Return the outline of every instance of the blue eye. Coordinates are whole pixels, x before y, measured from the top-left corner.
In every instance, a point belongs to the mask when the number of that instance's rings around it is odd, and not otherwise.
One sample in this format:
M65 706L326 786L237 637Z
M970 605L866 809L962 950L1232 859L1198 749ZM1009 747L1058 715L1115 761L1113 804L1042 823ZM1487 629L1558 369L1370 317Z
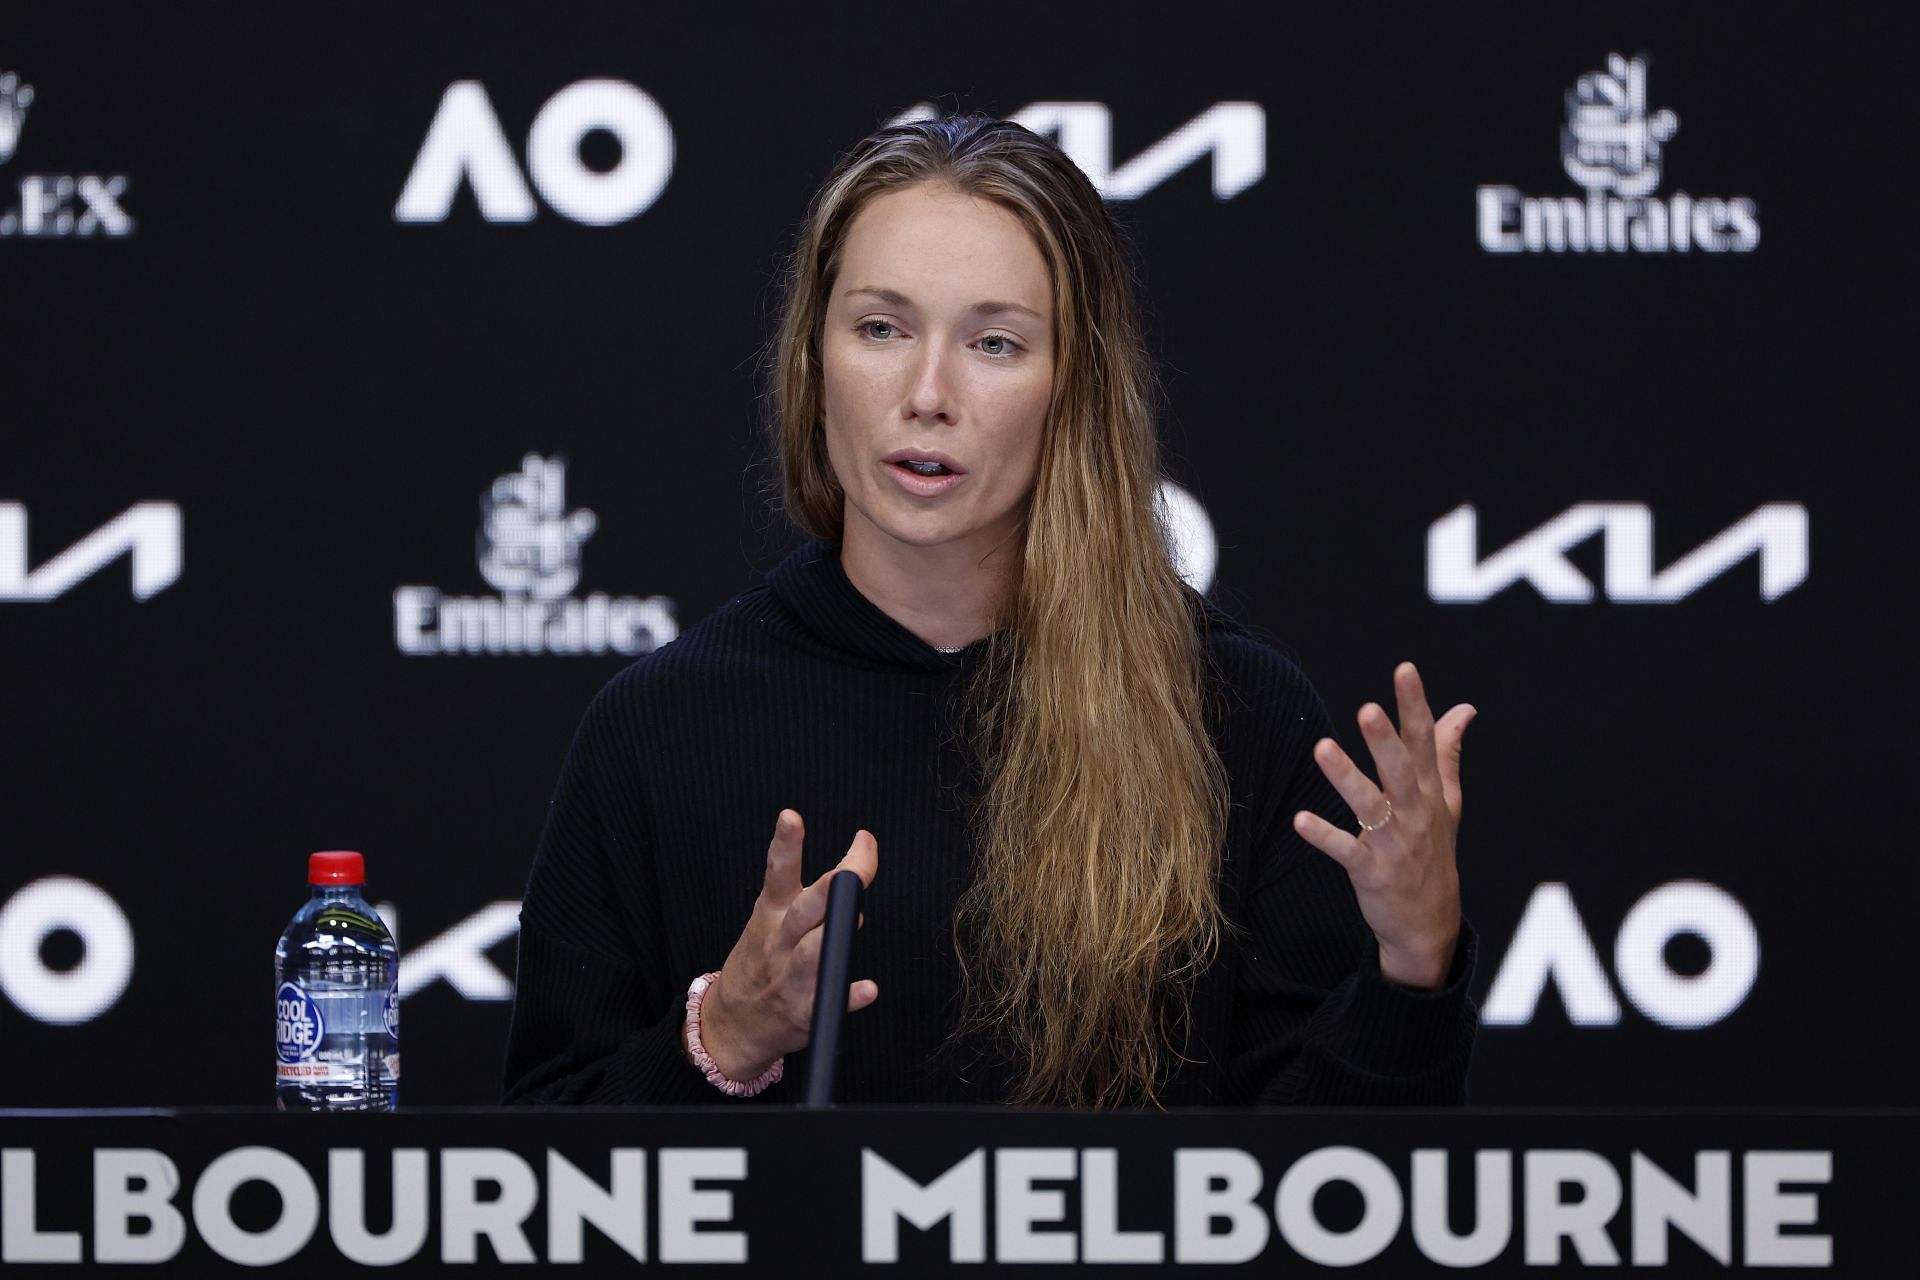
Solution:
M980 340L983 352L991 356L999 356L1010 355L1019 349L1012 339L1004 335L987 335ZM1001 345L996 349L989 349L986 344L996 343Z
M877 320L864 322L859 326L861 332L868 337L883 340L890 334L876 334L872 332L877 328L891 331L895 328L891 323Z

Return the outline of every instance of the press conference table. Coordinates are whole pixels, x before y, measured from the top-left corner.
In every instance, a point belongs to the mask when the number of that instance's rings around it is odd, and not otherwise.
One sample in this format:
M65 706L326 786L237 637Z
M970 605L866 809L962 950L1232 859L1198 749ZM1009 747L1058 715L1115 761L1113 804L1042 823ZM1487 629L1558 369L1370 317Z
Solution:
M620 1270L786 1275L1038 1273L1077 1265L1139 1274L1180 1265L1246 1266L1263 1275L1492 1275L1656 1265L1677 1276L1804 1267L1852 1277L1920 1275L1913 1230L1920 1110L1736 1111L1321 1110L1101 1115L1000 1110L848 1108L812 1112L736 1106L695 1109L404 1109L393 1115L286 1115L258 1110L0 1111L0 1261L68 1273L87 1263L195 1276L273 1264L285 1275L482 1268L521 1263L585 1263L575 1274Z

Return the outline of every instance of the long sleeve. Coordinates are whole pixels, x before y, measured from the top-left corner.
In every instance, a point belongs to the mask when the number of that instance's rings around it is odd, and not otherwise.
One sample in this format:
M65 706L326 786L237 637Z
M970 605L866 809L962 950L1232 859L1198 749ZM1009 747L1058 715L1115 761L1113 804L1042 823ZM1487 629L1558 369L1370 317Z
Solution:
M1476 934L1464 919L1449 974L1438 991L1422 992L1391 983L1379 971L1377 942L1363 917L1344 868L1301 838L1292 827L1292 814L1303 808L1351 829L1352 815L1310 756L1313 742L1334 732L1325 707L1297 669L1276 657L1261 670L1247 697L1264 701L1267 714L1259 754L1268 785L1249 813L1255 854L1242 908L1246 927L1236 985L1231 1046L1232 1072L1241 1095L1268 1105L1448 1105L1462 1103L1478 1014L1468 994L1477 948Z
M954 708L983 652L939 653L858 594L827 544L811 544L784 561L765 587L743 595L614 677L586 712L560 774L525 895L504 1091L508 1102L634 1105L776 1105L798 1098L798 1072L752 1100L726 1100L685 1059L680 1038L687 983L724 963L764 878L763 842L776 812L793 807L807 820L806 876L823 874L862 827L880 837L882 862L856 952L861 973L880 982L881 1002L849 1020L838 1093L846 1103L986 1103L1005 1099L1016 1069L994 1045L955 1035L963 988L953 937L954 901L975 872L969 757ZM1293 663L1223 615L1208 618L1209 714L1233 799L1222 856L1224 902L1235 927L1221 959L1196 981L1185 1029L1187 1051L1169 1080L1168 1105L1459 1101L1476 1020L1468 997L1475 938L1466 928L1446 988L1429 995L1387 983L1343 870L1292 833L1296 807L1352 822L1311 759L1311 745L1331 727L1314 690Z
M1235 1070L1262 1105L1456 1105L1465 1101L1467 1069L1478 1017L1468 993L1478 940L1464 919L1450 971L1441 989L1424 993L1385 980L1378 967L1377 944L1362 918L1340 865L1309 847L1308 855L1254 896L1248 945L1235 1006Z
M640 759L638 736L618 710L615 682L589 708L566 759L535 858L521 912L516 991L505 1070L505 1102L516 1103L668 1104L713 1102L720 1098L683 1057L680 1038L686 977L667 972L659 894L652 883L636 773Z

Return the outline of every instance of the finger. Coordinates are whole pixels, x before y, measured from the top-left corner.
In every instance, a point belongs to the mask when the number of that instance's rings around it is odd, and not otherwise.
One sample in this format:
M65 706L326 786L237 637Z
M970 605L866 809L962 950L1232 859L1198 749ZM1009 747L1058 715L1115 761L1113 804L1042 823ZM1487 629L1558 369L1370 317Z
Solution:
M870 833L863 830L858 832L848 852L836 868L808 886L788 902L780 933L789 947L806 932L820 925L825 918L833 876L840 870L851 870L862 879L863 886L870 883L877 871L877 842Z
M1313 754L1315 761L1352 812L1376 824L1385 818L1386 800L1381 791L1352 761L1340 746L1331 738L1322 738L1315 746Z
M847 852L836 866L836 870L853 870L860 876L863 888L870 886L877 872L877 839L869 832L863 829L858 831Z
M1379 775L1381 790L1403 810L1412 811L1420 802L1419 782L1409 753L1384 709L1376 703L1368 703L1358 712L1357 721ZM1356 814L1378 824L1379 816L1377 812L1356 810Z
M1435 757L1435 722L1417 669L1412 662L1402 662L1395 670L1393 680L1399 714L1400 736L1410 758L1420 787L1430 795L1441 793L1441 780Z
M830 876L823 876L798 894L787 905L778 933L780 944L787 949L795 949L803 938L823 925L827 908Z
M860 980L850 985L847 1008L849 1012L858 1011L874 1003L879 998L877 984L871 980Z
M1294 829L1309 843L1348 869L1351 874L1359 860L1365 858L1365 851L1355 836L1335 826L1311 811L1301 810L1294 816Z
M800 891L801 856L804 838L804 825L800 815L791 809L783 809L777 817L775 831L769 847L763 896L772 906L785 907Z
M804 976L807 987L811 990L818 972L819 958L823 946L824 928L816 927L799 938L792 949L792 972Z
M1442 718L1436 727L1436 750L1442 793L1449 812L1457 822L1462 810L1461 768L1463 741L1466 730L1477 716L1477 708L1463 703L1451 708Z

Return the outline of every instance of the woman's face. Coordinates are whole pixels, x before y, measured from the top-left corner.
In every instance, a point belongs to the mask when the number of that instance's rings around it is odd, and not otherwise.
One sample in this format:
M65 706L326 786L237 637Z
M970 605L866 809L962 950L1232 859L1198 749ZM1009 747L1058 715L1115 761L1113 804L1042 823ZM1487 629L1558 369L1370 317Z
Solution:
M845 545L886 555L910 547L965 550L983 557L1018 528L1036 479L1055 366L1050 275L1036 242L1005 208L940 185L923 184L873 198L848 229L825 318L822 346L825 433L829 458L845 494Z

